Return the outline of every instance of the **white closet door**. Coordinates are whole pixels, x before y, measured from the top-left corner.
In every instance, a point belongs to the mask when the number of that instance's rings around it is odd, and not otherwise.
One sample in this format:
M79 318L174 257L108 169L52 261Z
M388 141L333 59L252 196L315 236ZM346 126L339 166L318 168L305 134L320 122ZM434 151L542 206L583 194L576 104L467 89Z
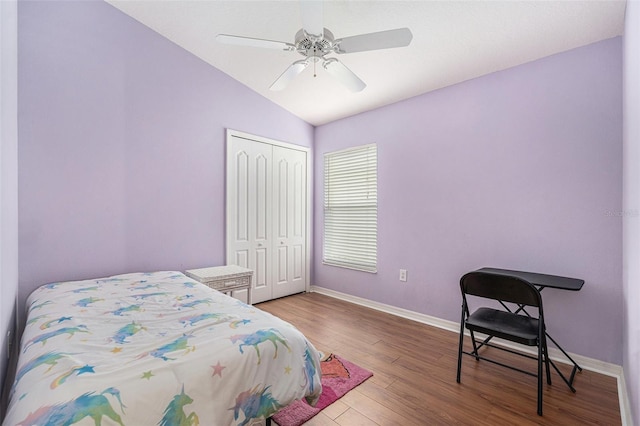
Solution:
M272 252L272 204L273 200L272 185L272 145L233 136L228 138L227 151L227 264L234 264L254 270L251 295L253 303L271 299L272 267L273 263ZM233 295L246 301L246 291L241 291Z
M234 131L227 131L226 241L226 263L239 265L254 270L250 302L255 303L306 291L309 278L308 255L310 241L308 237L310 208L308 167L309 155L308 149ZM233 293L236 297L246 301L246 291Z
M274 243L274 275L273 298L275 298L306 291L306 233L307 213L306 209L307 167L307 156L305 152L274 146L273 151L273 179L274 213L273 217Z

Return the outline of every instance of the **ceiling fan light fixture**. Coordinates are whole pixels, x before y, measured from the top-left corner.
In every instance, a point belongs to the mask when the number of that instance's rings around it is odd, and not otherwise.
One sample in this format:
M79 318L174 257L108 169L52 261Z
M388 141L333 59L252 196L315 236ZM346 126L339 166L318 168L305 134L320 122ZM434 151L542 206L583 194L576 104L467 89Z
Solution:
M361 92L367 85L354 73L336 58L328 58L322 64L323 68L331 75L353 92Z
M289 83L292 80L300 73L309 65L309 60L307 59L297 61L290 65L270 87L269 89L273 91L279 91L284 89Z

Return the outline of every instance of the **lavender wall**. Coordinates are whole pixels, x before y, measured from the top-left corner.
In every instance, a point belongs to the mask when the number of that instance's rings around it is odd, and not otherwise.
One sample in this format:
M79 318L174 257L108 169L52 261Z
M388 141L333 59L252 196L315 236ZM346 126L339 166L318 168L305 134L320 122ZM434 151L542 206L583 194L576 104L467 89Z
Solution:
M225 127L311 147L314 128L102 1L19 2L19 194L20 291L22 300L36 287L49 281L86 278L133 271L200 267L224 263L224 237Z
M315 253L322 253L323 153L360 144L377 142L379 183L378 274L371 274L322 265L320 254L314 260L314 285L453 321L459 321L460 297L458 280L465 272L486 266L525 270L583 278L587 283L579 293L547 289L544 293L550 333L569 351L620 365L622 359L621 286L622 248L622 121L621 38L615 38L489 75L319 127L315 134ZM408 283L398 282L399 268L408 269Z
M15 301L18 290L18 215L17 202L18 196L17 169L18 165L17 152L18 148L17 131L18 124L17 81L17 3L13 1L1 1L0 6L0 237L0 386L4 385L4 380L7 370L7 332L12 332L10 339L15 336L14 329ZM5 404L4 386L0 404L0 421L3 417Z
M624 40L624 182L624 211L628 213L624 217L624 242L623 285L624 303L623 334L624 338L623 355L623 365L632 414L634 418L640 421L640 313L638 309L640 301L640 218L637 213L640 209L640 122L638 118L640 114L640 1L627 1Z

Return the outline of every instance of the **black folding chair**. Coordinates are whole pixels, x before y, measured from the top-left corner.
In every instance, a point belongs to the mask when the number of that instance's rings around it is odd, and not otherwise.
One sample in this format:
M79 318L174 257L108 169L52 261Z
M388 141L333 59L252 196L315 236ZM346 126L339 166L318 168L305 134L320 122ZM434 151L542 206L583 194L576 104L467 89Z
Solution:
M462 294L462 309L460 329L458 357L457 382L460 383L462 360L462 354L473 356L477 361L483 360L533 376L537 376L538 384L538 415L542 415L542 370L545 363L547 383L551 384L542 300L539 291L530 283L517 277L475 271L466 274L461 278L460 283ZM485 346L495 348L528 358L537 360L537 374L480 355L479 350ZM537 347L537 357L489 343L494 336L499 338L524 345ZM470 315L467 299L467 295L499 301L506 310L500 310L482 306ZM464 328L469 330L474 351L468 352L463 351ZM517 314L526 306L537 308L538 316L524 315ZM507 307L506 302L518 304L518 308L514 313ZM474 332L482 333L489 336L483 340L476 340Z

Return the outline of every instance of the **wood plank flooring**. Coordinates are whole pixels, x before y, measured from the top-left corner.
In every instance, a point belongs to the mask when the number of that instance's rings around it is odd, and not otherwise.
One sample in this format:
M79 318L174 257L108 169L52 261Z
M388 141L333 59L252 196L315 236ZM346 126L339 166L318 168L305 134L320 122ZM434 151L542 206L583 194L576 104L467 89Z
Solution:
M616 378L584 370L577 374L574 383L577 393L573 394L556 373L552 370L552 386L544 385L543 404L543 417L536 415L537 378L465 356L463 360L461 383L456 383L458 334L315 293L305 293L255 305L295 325L321 352L337 354L373 372L374 376L308 421L306 426L409 425L593 425L621 425ZM512 363L535 372L535 362L490 348L493 357L502 357ZM570 373L569 365L557 364L566 375ZM465 338L469 350L469 339Z

